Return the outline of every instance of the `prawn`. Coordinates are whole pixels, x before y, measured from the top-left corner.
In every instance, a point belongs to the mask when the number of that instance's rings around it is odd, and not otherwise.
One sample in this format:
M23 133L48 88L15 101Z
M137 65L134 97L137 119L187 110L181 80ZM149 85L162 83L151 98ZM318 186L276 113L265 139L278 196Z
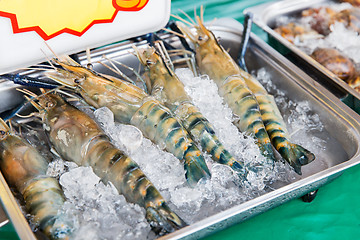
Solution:
M240 130L255 135L262 150L267 155L273 156L273 152L270 143L270 139L275 148L280 154L294 169L299 174L301 174L301 166L307 164L315 159L314 154L299 145L290 142L286 126L272 95L268 94L265 89L258 80L240 68L231 57L216 40L215 35L204 26L203 21L203 11L201 11L201 18L196 16L197 26L194 21L195 35L183 22L178 22L177 25L181 30L194 44L196 52L196 59L201 72L209 75L215 81L219 88L220 93L239 118L240 119L236 124Z
M26 208L30 214L34 216L34 220L38 223L39 229L45 233L50 239L68 239L72 229L70 225L58 216L58 212L62 207L65 201L63 192L58 182L55 178L46 175L48 163L46 159L33 147L23 139L13 133L5 122L0 117L0 168L6 179L9 184L17 189L22 195L26 204Z
M232 110L237 119L234 123L241 132L245 132L255 138L262 153L266 158L272 161L276 161L270 139L263 123L261 116L260 108L258 104L255 96L246 84L243 74L239 73L238 67L227 52L219 45L213 33L206 29L199 17L196 15L198 26L189 22L196 30L195 34L182 22L177 22L177 27L194 43L196 60L201 73L206 74L216 83L219 89L219 93Z
M173 112L178 116L186 130L187 130L194 140L200 142L202 148L212 155L213 160L229 166L236 171L241 173L243 178L245 173L243 163L236 160L224 147L215 134L214 129L210 123L202 114L198 108L193 104L191 99L185 91L183 84L172 70L168 67L160 56L153 47L148 46L147 48L137 49L139 48L134 47L137 56L141 63L145 66L146 70L147 89L149 89L153 96L158 96L158 100L162 102Z
M164 106L158 101L144 92L142 89L132 84L114 77L102 75L80 65L72 60L68 56L61 59L53 59L54 64L61 65L55 72L47 72L46 75L57 82L73 89L81 95L87 103L96 108L103 107L108 107L114 114L115 120L124 124L131 124L139 128L145 136L160 146L164 146L166 150L172 154L184 163L185 175L187 180L190 185L195 185L201 178L210 178L210 172L201 153L185 129L169 109Z
M73 106L69 104L58 95L53 93L46 93L37 97L39 103L31 102L39 111L51 144L62 158L82 166L91 166L96 174L106 183L111 182L119 192L124 195L128 202L136 203L145 208L146 212L146 217L155 232L160 235L171 232L182 227L186 226L186 223L170 209L164 199L159 192L146 176L135 162L123 152L116 148L94 120L84 113Z

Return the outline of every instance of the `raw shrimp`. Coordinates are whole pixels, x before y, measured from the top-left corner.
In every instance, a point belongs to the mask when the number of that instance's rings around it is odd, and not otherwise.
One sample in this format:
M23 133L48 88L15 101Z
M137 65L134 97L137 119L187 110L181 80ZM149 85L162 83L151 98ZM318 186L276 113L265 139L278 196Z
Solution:
M55 178L46 175L48 163L46 159L33 147L23 139L12 133L4 121L0 117L0 168L8 183L13 186L21 193L25 200L26 208L30 214L34 216L35 222L39 225L39 229L45 233L50 239L69 239L72 229L70 225L59 216L58 212L62 207L65 201L63 192L58 182Z
M187 180L190 185L195 185L201 178L210 178L210 172L200 151L190 137L188 133L181 124L174 116L172 112L158 101L144 92L143 90L134 85L114 77L101 75L87 68L81 66L66 56L62 60L54 59L53 62L61 66L56 72L48 72L47 75L51 78L60 83L73 88L84 98L87 103L97 108L102 107L108 107L114 114L116 120L125 124L131 124L139 128L145 136L160 146L164 148L184 163L185 174Z
M262 153L266 158L272 161L276 161L269 136L268 135L261 117L260 109L255 96L254 95L246 84L243 74L239 73L239 68L229 55L217 42L213 33L206 29L199 18L198 16L198 26L196 26L196 34L193 34L187 26L181 22L178 22L177 25L182 32L194 43L195 47L197 63L200 69L201 73L207 74L210 78L214 80L219 89L219 92L231 109L238 120L234 122L241 132L245 132L255 138Z
M177 115L186 129L190 134L194 140L200 142L202 148L212 155L213 160L229 166L236 171L241 173L243 178L245 173L243 163L236 160L224 147L217 137L213 128L209 121L205 118L197 107L193 104L191 99L185 91L183 83L178 78L172 70L166 65L161 57L156 53L154 48L148 46L147 48L137 49L135 46L134 48L140 61L146 68L147 89L151 91L152 95L157 97L158 100L162 102L172 111Z
M199 16L196 16L197 24L190 23L195 29L195 33L190 30L183 22L177 22L178 26L181 30L193 43L195 47L197 63L201 72L207 74L215 81L219 88L219 92L232 109L235 115L239 116L239 121L235 123L241 131L245 131L255 136L264 155L274 159L273 152L270 141L281 155L294 169L299 174L301 174L301 166L313 161L315 157L311 152L296 144L290 143L285 124L279 111L272 95L268 94L258 80L240 68L231 57L220 45L217 41L213 33L206 28Z
M48 133L50 141L55 149L65 160L72 161L82 166L91 166L96 174L106 183L111 182L119 192L124 195L128 202L136 203L145 208L146 212L146 217L154 230L160 235L171 232L182 227L186 226L185 222L173 212L171 210L161 195L135 162L124 153L115 147L93 119L81 111L66 102L58 95L52 93L48 93L38 97L39 103L31 103L40 110L45 129Z

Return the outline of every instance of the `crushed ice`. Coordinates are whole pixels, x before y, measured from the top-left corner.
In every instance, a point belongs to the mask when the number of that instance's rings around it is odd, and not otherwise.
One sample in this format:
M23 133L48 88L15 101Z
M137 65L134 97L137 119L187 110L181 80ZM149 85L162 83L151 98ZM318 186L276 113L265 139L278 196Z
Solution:
M242 183L237 174L227 166L216 163L206 154L204 155L212 175L212 179L200 182L193 189L187 186L183 164L171 154L164 151L143 136L137 128L114 122L114 117L111 111L106 108L97 109L94 113L95 119L110 137L116 146L127 153L134 161L138 163L143 171L165 198L173 211L190 224L265 193L272 190L271 184L276 181L287 182L294 180L294 173L288 165L280 161L274 164L269 164L265 161L253 139L245 136L232 124L233 116L231 111L219 96L216 84L206 76L194 77L189 69L178 69L176 72L183 83L187 92L204 115L213 125L218 137L233 156L238 159L244 161L249 171L247 184ZM74 234L76 239L137 239L149 237L150 228L145 219L144 210L137 205L127 203L111 184L104 185L89 167L76 167L71 163L57 160L50 165L48 172L52 175L60 178L60 183L64 189L67 200L62 211L63 216L71 220L77 230ZM303 120L304 128L317 128L322 125L320 121L306 103L290 103L283 92L277 90L273 85L265 70L261 69L256 73L268 90L275 91L277 103L282 103L280 110L289 107L293 110L287 119L290 126L297 125ZM317 143L322 144L321 139Z
M50 165L49 172L55 166L55 172L62 171L63 173L60 178L60 184L64 191L66 201L60 214L60 219L67 219L76 230L71 238L76 239L146 239L151 229L145 218L145 211L138 205L129 203L125 200L124 196L120 195L113 185L109 184L106 185L96 176L91 167L75 167L67 162L61 160L57 160L56 164ZM67 165L73 166L67 171L60 168Z

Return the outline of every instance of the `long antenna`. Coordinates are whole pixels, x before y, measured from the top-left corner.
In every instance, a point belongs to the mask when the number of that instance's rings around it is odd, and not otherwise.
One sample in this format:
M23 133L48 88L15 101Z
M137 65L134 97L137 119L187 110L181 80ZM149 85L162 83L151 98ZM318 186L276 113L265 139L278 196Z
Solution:
M201 22L204 23L204 9L203 4L202 6L201 4L200 11Z
M194 24L192 25L196 25L196 22L184 11L180 9L177 9L186 16L191 22L192 23Z
M171 16L187 24L192 27L195 27L195 25L181 17L177 15L171 14Z
M162 28L162 30L166 31L173 34L182 38L185 38L185 36L179 33L172 30L166 28Z

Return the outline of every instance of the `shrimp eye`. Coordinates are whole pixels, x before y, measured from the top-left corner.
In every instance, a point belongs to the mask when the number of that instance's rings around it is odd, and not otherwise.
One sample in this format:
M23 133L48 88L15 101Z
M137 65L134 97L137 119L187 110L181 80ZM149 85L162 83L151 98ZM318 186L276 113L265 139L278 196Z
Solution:
M6 134L6 132L2 130L0 130L0 135L2 136Z
M148 65L152 65L152 61L150 60L146 60L146 64Z
M78 79L74 79L74 83L79 84L80 82L80 80Z
M93 68L93 64L89 63L87 64L87 68L92 70Z
M50 102L47 102L46 105L47 108L50 108L54 106L54 103Z
M199 42L200 41L204 40L203 39L203 38L200 34L198 37Z

